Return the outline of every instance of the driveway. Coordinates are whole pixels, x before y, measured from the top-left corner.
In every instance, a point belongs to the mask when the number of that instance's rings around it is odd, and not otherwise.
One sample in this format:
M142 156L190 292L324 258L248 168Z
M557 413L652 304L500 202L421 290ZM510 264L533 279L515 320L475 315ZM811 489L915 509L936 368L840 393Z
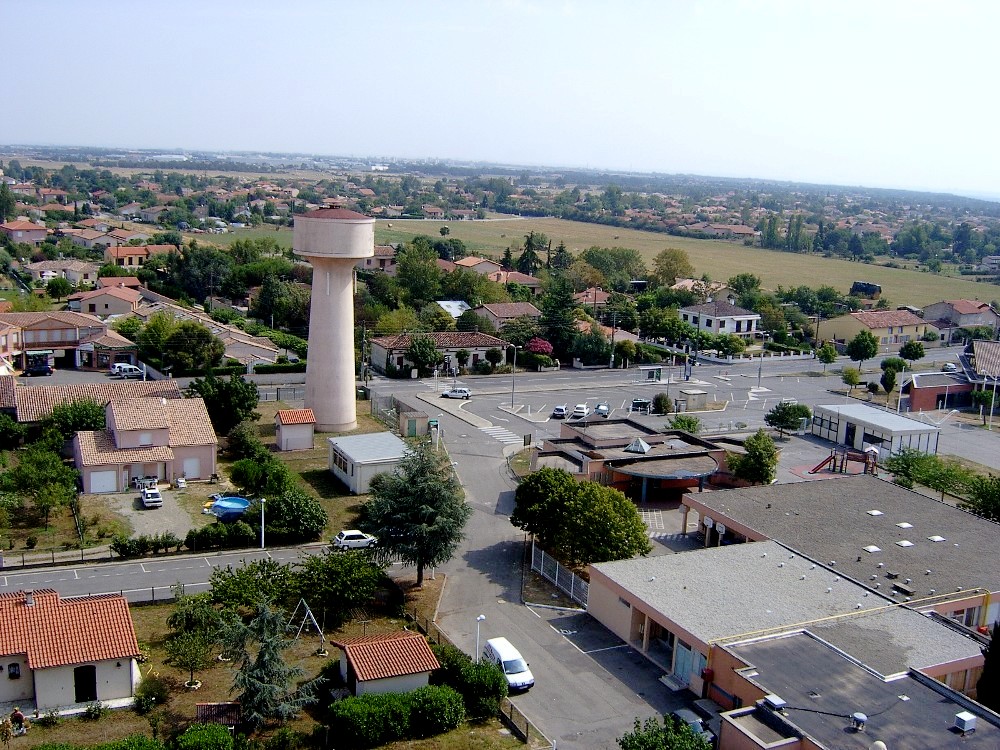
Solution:
M102 505L126 520L134 536L144 535L151 536L168 532L172 532L182 539L192 527L204 525L194 521L189 513L179 505L176 491L161 484L160 489L163 499L163 505L159 508L147 509L143 507L137 491L119 493L81 496L85 515L87 506Z

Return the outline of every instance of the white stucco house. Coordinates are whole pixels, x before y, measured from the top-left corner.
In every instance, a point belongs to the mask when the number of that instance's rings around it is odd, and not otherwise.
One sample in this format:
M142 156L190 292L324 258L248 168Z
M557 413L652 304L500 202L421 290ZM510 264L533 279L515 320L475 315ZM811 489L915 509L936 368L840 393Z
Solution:
M697 329L715 335L724 335L729 334L749 339L753 337L759 329L761 316L757 313L744 309L724 301L714 301L708 303L680 308L679 313L682 321L691 325Z
M409 692L428 685L430 673L440 666L424 637L418 633L405 631L395 633L346 639L333 644L341 649L340 668L341 675L354 695Z
M276 442L277 449L281 451L302 450L312 449L314 445L314 433L316 420L312 409L288 409L278 411L275 418Z
M126 598L117 594L63 598L53 589L33 591L14 591L0 594L0 704L17 703L24 710L34 708L43 711L61 707L132 698L141 676L136 661L140 653Z
M371 478L380 473L389 473L395 470L408 450L406 443L392 432L381 432L341 437L329 437L329 463L330 471L348 486L349 491L355 494L364 494L368 492Z

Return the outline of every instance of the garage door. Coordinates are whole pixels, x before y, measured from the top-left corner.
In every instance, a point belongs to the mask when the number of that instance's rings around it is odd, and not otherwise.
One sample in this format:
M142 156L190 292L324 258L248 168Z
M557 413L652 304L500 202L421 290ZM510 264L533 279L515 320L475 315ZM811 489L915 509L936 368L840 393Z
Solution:
M91 472L90 477L90 493L111 493L116 492L118 488L116 480L117 474L116 470L99 471Z
M200 460L197 456L183 459L183 470L185 478L194 479L201 478L200 465Z

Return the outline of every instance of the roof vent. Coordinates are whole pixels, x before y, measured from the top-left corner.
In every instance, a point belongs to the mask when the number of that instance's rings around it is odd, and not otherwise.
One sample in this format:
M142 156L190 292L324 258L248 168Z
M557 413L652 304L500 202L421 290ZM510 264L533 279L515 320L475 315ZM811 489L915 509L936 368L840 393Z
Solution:
M650 445L648 444L640 438L636 438L624 449L624 452L644 454L648 453L651 449Z
M976 731L977 717L969 711L963 711L955 714L954 728L963 735Z
M767 707L774 711L782 711L787 704L784 700L774 693L764 696L763 701Z
M35 603L33 596L33 590L26 590L25 593L25 602L26 606L33 606Z
M865 725L868 719L867 715L862 712L856 712L851 715L851 727L856 732L865 732Z

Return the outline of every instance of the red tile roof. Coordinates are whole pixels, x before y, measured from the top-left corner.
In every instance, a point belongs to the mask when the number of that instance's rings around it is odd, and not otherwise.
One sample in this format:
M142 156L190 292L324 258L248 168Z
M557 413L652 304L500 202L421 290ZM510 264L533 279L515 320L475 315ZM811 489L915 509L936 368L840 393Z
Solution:
M976 300L963 300L950 300L945 302L951 305L955 312L959 314L975 314L991 307L988 303Z
M908 311L902 310L872 310L852 313L849 314L869 329L879 329L891 326L914 326L924 324L924 320Z
M312 409L290 409L286 410L277 410L277 418L280 423L284 425L315 424L316 420Z
M87 467L150 463L157 462L168 462L174 460L174 453L169 446L153 446L129 448L118 448L110 432L103 431L80 431L75 434L74 443L79 445L80 463L78 468Z
M385 635L370 636L347 639L333 644L345 651L346 657L359 681L375 680L433 671L440 666L424 637L418 633L406 631Z
M0 224L0 228L13 231L25 231L36 230L47 231L46 227L25 221L12 221L6 223Z
M516 283L528 286L536 286L541 284L541 280L535 277L516 271L498 271L487 274L487 278L498 283L506 284L511 283Z
M498 318L514 318L523 316L540 317L542 312L529 302L513 302L511 303L493 303L482 305L482 309L486 310Z
M33 604L28 604L28 595L24 592L0 593L0 655L26 654L29 667L33 670L113 659L129 659L139 655L138 645L126 598L119 595L104 595L61 599L57 591L46 589L32 593Z
M155 381L141 381L121 380L97 383L84 383L46 386L40 385L15 385L13 392L18 422L37 422L49 415L55 405L84 399L93 400L103 405L112 400L117 399L143 397L159 397L171 399L181 399L182 395L176 381L172 379ZM6 391L5 381L15 382L14 376L0 376L0 395Z
M431 332L419 335L431 337L438 349L476 348L491 347L502 348L507 346L506 342L494 336L486 334L473 332ZM411 334L399 334L390 336L378 337L372 340L384 348L395 350L408 349L411 342Z
M333 220L364 220L371 218L351 210L340 208L320 208L300 215L305 218L311 218Z
M123 277L102 277L97 280L97 284L98 288L109 288L114 287L137 288L141 286L141 282L137 277L129 276Z

